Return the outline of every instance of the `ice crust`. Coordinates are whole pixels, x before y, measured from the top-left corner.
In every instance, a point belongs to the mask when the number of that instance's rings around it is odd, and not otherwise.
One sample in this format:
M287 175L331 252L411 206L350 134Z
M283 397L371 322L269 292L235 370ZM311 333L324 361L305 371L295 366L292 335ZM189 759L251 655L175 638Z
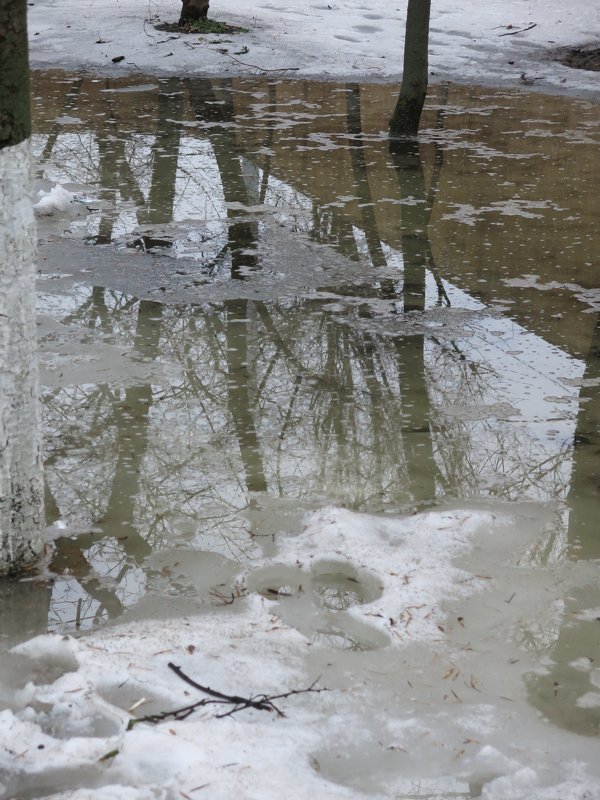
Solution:
M507 678L508 666L490 667L484 641L478 654L464 642L469 623L477 624L469 603L494 606L494 592L506 592L501 573L475 576L481 544L516 523L509 514L449 509L404 517L370 516L328 506L307 515L303 529L278 537L277 557L258 559L252 570L240 573L238 595L232 605L217 605L203 614L164 620L125 622L78 637L46 634L17 645L8 656L22 664L11 701L0 715L0 798L7 799L26 789L53 800L172 799L204 791L212 798L246 797L274 800L292 787L294 799L407 797L409 784L427 787L431 797L480 796L486 800L583 800L600 796L600 780L592 765L595 742L551 727L519 699L520 673ZM219 706L202 708L184 721L141 723L126 731L130 718L188 705L201 697L167 667L171 661L200 683L230 694L275 694L317 683L329 692L303 694L279 701L285 718L256 710L218 719ZM318 598L307 602L312 577L338 572L365 587L364 601L338 613L319 607ZM371 649L337 651L308 632L322 614L337 615L339 627L350 632L356 622L383 635ZM262 573L284 585L295 574L298 586L270 594L252 590L252 578ZM519 617L528 601L523 607L508 605L501 613ZM513 622L498 618L499 631ZM295 601L306 604L294 612Z

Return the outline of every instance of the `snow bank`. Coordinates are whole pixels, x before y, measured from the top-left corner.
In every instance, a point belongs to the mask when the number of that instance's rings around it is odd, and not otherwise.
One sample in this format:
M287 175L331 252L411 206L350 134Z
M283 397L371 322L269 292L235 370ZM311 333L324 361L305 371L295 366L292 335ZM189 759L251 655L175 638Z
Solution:
M13 691L7 708L0 713L0 798L6 800L22 793L59 800L172 800L182 797L279 799L285 792L295 800L465 796L478 791L485 800L579 800L600 796L600 776L591 773L596 743L549 726L518 697L522 674L509 671L479 636L477 649L468 645L470 619L455 627L465 639L454 637L446 620L456 601L495 606L493 575L474 575L468 566L473 550L487 551L480 542L515 520L484 512L446 510L402 518L365 515L330 507L309 514L301 532L277 536L277 557L259 558L232 595L197 615L156 621L133 621L80 636L43 635L17 646L8 655ZM204 697L172 671L172 662L199 683L229 694L278 694L313 684L329 691L302 693L276 701L285 716L255 709L219 719L223 706L202 706L186 719L128 725L132 719L190 705ZM508 536L502 558L492 550L491 559L499 565L516 546ZM501 611L521 615L517 599ZM497 586L500 597L506 596L506 585ZM502 673L505 687L492 673Z
M80 640L52 635L41 636L14 649L14 655L37 661L52 657L65 646L76 653L78 666L65 665L66 671L49 684L29 682L27 704L0 714L0 778L5 788L0 797L13 797L17 788L57 785L73 790L49 795L58 798L176 798L204 787L211 798L250 797L279 798L285 787L294 787L294 798L340 798L361 796L340 787L329 787L311 765L310 751L318 742L319 695L304 695L281 702L290 718L275 719L272 714L255 712L223 719L215 718L215 707L206 707L182 723L172 719L155 726L143 723L126 732L135 705L137 715L185 706L200 698L166 666L171 660L200 682L230 693L275 693L305 686L307 678L296 665L306 642L300 634L277 623L258 602L248 601L239 614L218 613L193 619L123 625Z
M216 19L245 28L247 32L231 35L188 36L155 30L154 22L177 22L181 8L180 0L97 0L90 6L75 0L37 0L30 10L30 43L32 65L74 69L82 66L122 73L133 72L208 75L256 74L266 70L280 70L282 76L353 80L397 80L401 71L406 2L342 0L313 2L290 0L252 4L238 0L213 0L209 14ZM598 92L596 73L570 69L550 60L549 55L557 46L583 44L600 35L600 7L585 0L492 0L484 4L479 0L434 0L431 12L430 69L432 81L447 80L573 92Z
M498 524L488 514L469 511L434 512L401 519L354 513L343 509L331 507L317 511L309 517L301 535L281 540L277 559L247 577L252 587L265 582L270 588L277 584L278 565L293 566L297 571L295 588L286 585L291 576L285 573L281 576L287 595L301 586L304 593L309 590L311 576L345 574L350 582L364 589L358 603L347 608L348 614L383 631L396 643L440 639L440 626L446 617L442 602L450 597L467 596L482 587L482 581L456 566L455 559L470 548L470 537L482 528ZM280 593L273 596L281 603L282 598ZM378 596L368 603L370 595ZM281 606L279 613L285 613L285 607Z

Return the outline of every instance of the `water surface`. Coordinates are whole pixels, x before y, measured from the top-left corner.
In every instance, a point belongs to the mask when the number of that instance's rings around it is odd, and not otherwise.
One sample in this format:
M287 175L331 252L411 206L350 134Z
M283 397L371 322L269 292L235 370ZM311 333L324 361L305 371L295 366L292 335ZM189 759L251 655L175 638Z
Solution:
M39 187L61 182L77 194L71 210L40 221L40 337L46 430L46 511L55 544L47 575L4 587L4 638L45 630L77 631L129 616L157 616L203 610L228 600L241 567L277 551L277 535L300 531L304 512L328 503L371 513L400 514L452 504L501 509L526 504L549 521L525 558L528 566L550 570L599 557L600 371L597 194L600 178L598 107L580 100L451 86L436 87L430 96L419 143L391 150L384 131L395 96L391 87L268 80L108 79L51 72L34 74L35 147ZM581 660L600 658L597 620L581 611L600 606L599 590L585 576L556 610L552 624L515 631L515 642L551 667L527 681L532 700L553 723L591 735L599 734L599 707L576 705L590 677ZM322 624L325 617L363 600L354 576L326 572L312 580L321 615L312 632L318 645L369 649L374 644ZM282 574L257 587L294 609L293 587ZM15 610L27 606L26 632Z

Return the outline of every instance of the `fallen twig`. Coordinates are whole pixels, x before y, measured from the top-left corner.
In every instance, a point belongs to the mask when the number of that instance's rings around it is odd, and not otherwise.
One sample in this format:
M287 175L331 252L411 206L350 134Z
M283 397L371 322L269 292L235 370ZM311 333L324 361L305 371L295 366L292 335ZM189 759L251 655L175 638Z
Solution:
M499 34L499 36L502 36L513 35L528 31L537 26L537 23L531 23L528 27L523 29L511 30L505 33Z
M297 67L281 68L265 68L255 65L244 62L228 53L222 53L241 65L246 66L259 71L263 73L278 72L291 71L297 71L301 68Z
M261 710L275 710L280 717L285 715L269 703L264 695L258 699L250 698L234 695L228 695L212 689L207 686L202 686L184 673L181 668L169 661L168 665L180 678L193 687L219 700L237 705L242 704L246 707L252 707Z
M294 689L287 692L275 695L260 694L252 697L247 697L223 693L206 686L201 685L185 674L179 666L169 662L168 666L184 681L191 686L206 694L210 697L170 711L161 712L130 720L127 730L131 730L135 725L141 722L157 723L167 719L184 720L199 708L209 705L229 705L234 706L227 711L216 715L219 719L226 717L248 708L273 712L279 717L286 717L285 713L276 705L274 701L288 698L294 695L306 693L317 693L328 690L324 688L315 688L318 681L317 678L309 687L302 689Z
M233 604L235 600L235 596L233 592L228 597L221 592L215 588L209 594L216 599L215 605L229 605Z
M143 31L145 35L149 38L153 40L153 44L156 44L156 37L153 35L147 32L146 28L146 24L150 21L148 19L144 19L143 26Z

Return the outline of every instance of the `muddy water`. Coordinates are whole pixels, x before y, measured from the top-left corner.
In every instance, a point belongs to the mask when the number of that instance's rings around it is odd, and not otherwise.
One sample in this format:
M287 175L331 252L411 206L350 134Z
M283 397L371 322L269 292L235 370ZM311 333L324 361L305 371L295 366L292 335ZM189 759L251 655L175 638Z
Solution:
M389 87L258 80L100 79L54 72L33 76L38 188L47 190L58 181L76 194L69 209L40 220L40 339L46 427L46 510L54 548L46 575L4 588L2 624L5 640L46 629L73 631L129 617L186 613L229 601L240 566L275 551L277 534L300 529L304 512L330 502L358 511L397 514L456 503L496 508L524 504L546 523L525 561L549 571L573 562L599 559L600 367L597 195L600 177L598 108L583 101L449 86L436 87L429 100L421 143L390 151L384 129L394 97ZM593 609L600 606L600 592L583 576L551 621L519 632L525 646L552 666L527 685L533 703L556 724L594 736L599 732L598 706L577 706L600 648ZM326 623L336 614L371 597L354 576L329 570L311 579L322 622L311 633L320 645L369 650L372 644ZM293 575L267 575L250 589L276 597L285 612L305 620ZM16 626L24 604L28 610L28 631Z

